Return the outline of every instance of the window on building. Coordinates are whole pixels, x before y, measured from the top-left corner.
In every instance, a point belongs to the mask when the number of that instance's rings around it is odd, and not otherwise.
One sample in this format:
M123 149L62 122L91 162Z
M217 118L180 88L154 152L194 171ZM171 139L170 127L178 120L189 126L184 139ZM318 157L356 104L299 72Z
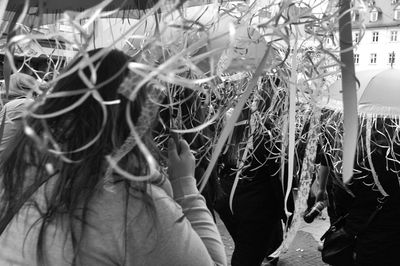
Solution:
M376 64L377 60L377 54L375 53L371 53L370 56L370 63L372 64Z
M354 54L354 62L355 64L359 64L359 60L360 56L359 54Z
M359 43L360 39L360 34L359 33L355 33L354 36L354 41L355 43Z
M378 11L377 9L373 9L372 11L371 9L370 16L370 21L372 22L376 22L378 19Z
M397 40L397 35L398 35L397 31L391 31L390 37L390 41L392 42L396 42Z
M391 53L389 53L389 59L388 63L390 64L394 64L395 62L395 53L393 52Z
M394 20L400 20L400 5L398 6L394 9Z
M373 32L372 35L372 42L378 42L379 34L379 32Z

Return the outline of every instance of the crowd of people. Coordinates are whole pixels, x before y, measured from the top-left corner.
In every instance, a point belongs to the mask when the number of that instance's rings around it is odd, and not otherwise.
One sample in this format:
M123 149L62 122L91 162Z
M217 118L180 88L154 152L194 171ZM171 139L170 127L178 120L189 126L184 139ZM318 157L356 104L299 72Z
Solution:
M275 266L279 258L270 256L282 243L284 231L282 224L286 221L284 187L280 172L284 164L280 139L282 134L268 117L261 121L263 130L255 135L254 122L251 118L257 108L271 109L271 103L267 100L267 106L245 106L226 144L214 173L218 178L212 189L222 191L210 200L199 192L197 185L198 176L193 148L184 138L169 138L165 150L155 142L157 121L145 122L152 84L143 85L132 102L120 89L132 80L128 65L132 59L119 50L110 50L92 63L96 68L85 65L88 57L80 57L69 63L61 74L66 73L42 99L36 100L31 92L32 80L16 72L10 84L10 95L1 95L9 101L4 104L0 114L2 137L0 148L0 265L228 265L223 242L215 223L214 210L219 215L235 243L231 266L259 266L266 258ZM340 148L336 136L341 129L326 127L322 130L319 151L315 164L319 164L319 189L315 201L329 201L329 214L332 225L342 217L346 217L344 231L356 237L353 257L339 265L396 265L396 251L400 249L400 232L397 219L400 214L399 157L399 127L394 119L378 119L371 129L361 122L353 181L345 185L341 180ZM136 143L115 164L112 157L132 142ZM364 230L360 230L378 206L379 211ZM88 52L90 59L105 51L100 49ZM107 175L110 165L114 166L111 180ZM95 80L90 87L87 80ZM88 79L82 80L82 72Z

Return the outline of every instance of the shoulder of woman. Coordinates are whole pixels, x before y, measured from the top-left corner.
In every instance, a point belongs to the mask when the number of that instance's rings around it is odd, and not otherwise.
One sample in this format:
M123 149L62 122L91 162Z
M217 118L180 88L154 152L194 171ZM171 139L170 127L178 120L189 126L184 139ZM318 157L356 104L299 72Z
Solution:
M120 182L108 187L104 187L100 188L91 201L90 207L94 209L95 213L99 213L103 217L103 221L111 220L111 222L122 215L132 219L137 218L140 216L153 216L152 212L156 212L162 214L170 212L172 210L180 209L180 206L170 197L166 193L162 188L154 185L148 184L145 191L142 189L137 188L124 182Z

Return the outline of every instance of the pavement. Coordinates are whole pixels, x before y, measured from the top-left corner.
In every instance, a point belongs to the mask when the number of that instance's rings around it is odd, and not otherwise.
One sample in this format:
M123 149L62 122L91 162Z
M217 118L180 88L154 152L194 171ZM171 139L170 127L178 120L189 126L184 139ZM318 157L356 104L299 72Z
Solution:
M280 256L279 266L318 266L329 265L322 262L320 251L318 251L318 246L320 242L320 238L329 227L329 219L325 211L321 216L316 218L313 223L308 224L303 221L288 251Z
M325 211L318 217L312 223L308 224L303 221L294 239L287 252L281 254L278 264L278 266L323 266L328 264L323 263L321 259L320 253L318 250L319 239L328 228L329 226L329 218ZM225 227L219 218L217 218L217 225L222 237L223 242L224 242L229 264L230 266L230 261L234 248L234 244L230 236ZM263 266L269 265L267 262Z

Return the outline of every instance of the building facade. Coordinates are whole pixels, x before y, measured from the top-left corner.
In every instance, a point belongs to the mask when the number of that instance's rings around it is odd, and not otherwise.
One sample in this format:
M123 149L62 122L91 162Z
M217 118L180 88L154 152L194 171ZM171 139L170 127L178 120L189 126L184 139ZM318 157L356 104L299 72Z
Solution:
M353 42L355 43L354 56L355 67L357 71L375 69L400 68L400 0L363 0L364 5L359 7L352 13L353 21Z

